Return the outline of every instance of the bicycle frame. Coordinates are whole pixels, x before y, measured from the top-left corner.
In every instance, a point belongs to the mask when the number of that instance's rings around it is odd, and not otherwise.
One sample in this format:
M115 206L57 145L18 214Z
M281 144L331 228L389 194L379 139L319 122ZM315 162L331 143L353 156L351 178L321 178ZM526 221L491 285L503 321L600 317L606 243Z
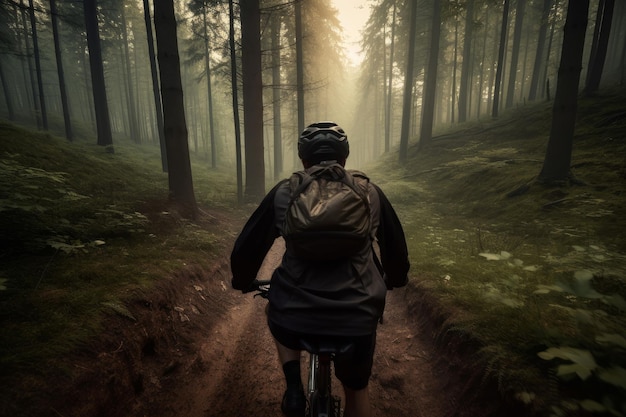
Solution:
M329 353L315 354L317 353L309 353L309 368L308 389L309 409L307 415L309 417L341 417L340 399L332 395L331 376L331 367L332 355Z

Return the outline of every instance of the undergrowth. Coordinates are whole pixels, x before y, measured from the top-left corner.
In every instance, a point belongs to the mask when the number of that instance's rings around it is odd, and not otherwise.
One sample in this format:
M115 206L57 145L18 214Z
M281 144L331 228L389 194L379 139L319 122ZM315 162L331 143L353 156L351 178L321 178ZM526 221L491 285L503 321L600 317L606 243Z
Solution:
M10 124L0 124L0 324L1 402L8 402L23 390L37 391L37 384L45 383L47 377L64 371L56 365L59 359L88 342L104 328L106 313L122 314L125 300L140 288L147 288L192 264L208 268L221 257L234 234L225 215L233 217L232 209L225 210L235 200L232 176L220 169L210 169L207 161L193 155L194 182L201 213L196 223L182 218L168 202L167 174L161 171L158 147L117 141L114 154L83 140L68 141L45 133L28 131Z
M550 109L545 105L523 108L498 120L461 126L437 136L428 150L418 152L414 147L410 163L392 170L392 161L385 161L379 184L395 204L405 228L412 261L412 285L430 289L451 311L462 309L465 313L452 325L452 330L468 333L484 346L477 361L483 364L485 374L495 378L504 393L514 396L540 415L557 416L592 414L626 416L626 340L623 335L626 327L626 244L623 233L626 228L626 114L623 110L623 93L581 100L572 161L572 172L579 183L558 187L547 187L534 181L542 166L550 123ZM376 170L370 175L376 180Z

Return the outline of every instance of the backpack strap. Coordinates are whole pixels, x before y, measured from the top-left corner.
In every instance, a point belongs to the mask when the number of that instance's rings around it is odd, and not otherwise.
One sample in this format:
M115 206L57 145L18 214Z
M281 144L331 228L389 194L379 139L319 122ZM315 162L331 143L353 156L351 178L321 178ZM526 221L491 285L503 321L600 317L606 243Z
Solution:
M313 170L309 173L305 171L298 171L293 173L290 182L292 192L290 200L290 203L294 201L310 184L315 178L324 178L335 181L340 181L352 189L355 193L361 197L366 204L369 212L369 201L367 187L362 181L357 181L355 177L365 180L365 183L369 183L369 178L362 172L354 170L346 170L343 166L338 163L327 164L315 166Z
M290 179L290 186L291 192L289 204L290 206L296 198L303 192L314 179L313 175L310 175L304 171L299 171L293 173Z

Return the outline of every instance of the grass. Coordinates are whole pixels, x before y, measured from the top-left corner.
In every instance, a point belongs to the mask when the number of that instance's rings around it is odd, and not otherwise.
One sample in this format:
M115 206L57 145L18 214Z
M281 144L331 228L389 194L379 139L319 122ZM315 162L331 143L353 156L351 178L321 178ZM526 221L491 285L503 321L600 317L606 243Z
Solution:
M482 345L485 372L496 376L501 390L527 403L531 410L554 416L588 413L626 416L626 358L625 320L626 300L626 243L622 232L626 229L626 115L623 111L623 93L581 100L574 146L572 172L583 184L549 188L534 181L542 166L550 123L550 107L542 105L519 109L495 121L462 125L439 136L428 150L419 153L414 148L409 164L389 170L392 160L387 161L381 186L396 204L407 234L412 262L413 285L433 293L449 311L463 311L450 319L451 330L470 335ZM375 180L376 171L368 171Z
M539 415L559 416L576 414L626 415L624 395L626 388L625 285L625 245L626 124L623 91L581 101L571 170L583 184L548 187L533 182L542 165L552 115L548 104L537 104L506 113L496 120L467 123L438 133L431 147L423 152L411 147L409 163L399 166L393 154L365 172L385 191L399 213L406 232L412 264L411 286L437 300L450 315L442 334L463 334L480 344L475 363L482 365L484 378L494 378L505 395L516 397ZM7 387L18 378L35 380L60 370L50 365L104 330L106 312L125 314L124 301L135 289L149 287L190 265L209 266L223 260L250 206L232 210L235 195L234 175L226 171L208 169L206 160L192 158L196 196L204 213L196 223L181 218L167 203L167 175L161 172L158 148L117 141L114 155L80 139L71 144L60 138L0 123L0 306L0 359L3 371L0 386ZM0 393L0 401L10 401L16 390L29 385L28 381Z
M73 351L104 330L106 312L124 313L124 302L137 288L149 288L191 264L207 268L221 261L236 232L225 219L240 219L237 210L225 209L234 199L234 181L226 171L209 169L205 161L194 158L194 169L197 198L204 211L196 223L179 216L167 203L167 174L161 172L158 148L147 145L140 146L119 141L113 155L93 144L78 139L73 143L44 133L30 131L7 124L0 124L0 257L0 322L3 330L0 336L0 360L2 367L0 402L9 402L17 389L32 389L49 375L54 375L61 370L50 364Z

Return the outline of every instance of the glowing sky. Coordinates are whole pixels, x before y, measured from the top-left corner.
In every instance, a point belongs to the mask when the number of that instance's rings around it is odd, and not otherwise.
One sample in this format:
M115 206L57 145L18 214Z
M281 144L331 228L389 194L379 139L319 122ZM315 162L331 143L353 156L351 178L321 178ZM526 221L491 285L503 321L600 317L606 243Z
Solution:
M338 17L342 25L343 34L345 40L344 45L346 49L346 56L356 65L360 64L362 58L359 53L360 49L359 43L361 38L361 33L369 16L370 10L366 0L332 0L333 5L338 11Z

